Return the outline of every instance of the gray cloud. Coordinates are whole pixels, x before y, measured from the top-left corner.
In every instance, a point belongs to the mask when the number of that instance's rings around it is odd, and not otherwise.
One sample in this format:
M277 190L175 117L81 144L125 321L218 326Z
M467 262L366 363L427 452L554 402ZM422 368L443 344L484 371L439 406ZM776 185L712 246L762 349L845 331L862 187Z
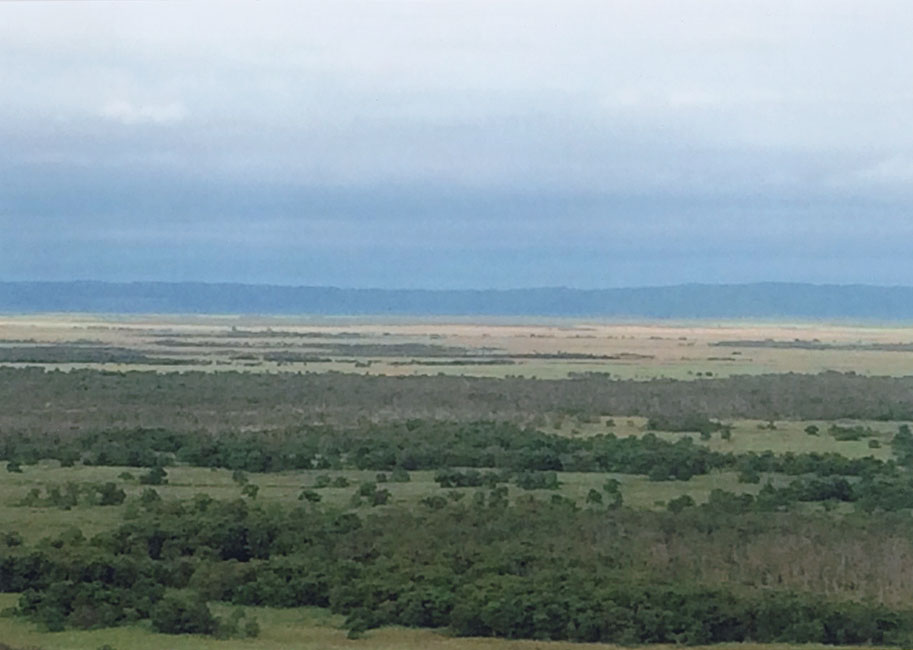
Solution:
M913 45L913 5L907 2L483 2L430 0L425 2L237 3L0 3L0 277L196 278L365 285L498 286L565 283L589 286L653 282L779 279L899 283L913 271L913 263L885 257L901 255L913 203Z

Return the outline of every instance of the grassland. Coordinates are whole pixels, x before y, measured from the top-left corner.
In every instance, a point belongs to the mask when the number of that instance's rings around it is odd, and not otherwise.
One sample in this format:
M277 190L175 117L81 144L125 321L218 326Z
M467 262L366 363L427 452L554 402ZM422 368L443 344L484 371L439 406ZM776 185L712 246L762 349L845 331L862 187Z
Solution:
M780 420L773 422L774 429L769 428L772 421L752 419L735 419L725 421L731 428L732 435L730 439L724 439L716 434L705 440L693 432L653 432L658 437L672 441L686 437L715 451L723 452L742 453L771 451L775 453L834 453L853 458L872 456L886 461L892 457L890 442L896 432L897 424L868 420L839 420L838 425L846 427L858 427L870 429L874 435L865 439L853 441L841 441L826 433L833 422L821 420ZM647 418L635 416L616 416L611 418L603 417L595 422L582 422L573 418L556 418L542 427L543 431L575 437L611 433L621 437L642 435L648 430ZM805 430L808 426L817 426L822 435L808 435ZM869 440L877 440L878 448L870 446ZM606 426L606 421L611 421L611 426Z
M238 371L262 377L266 374L337 372L374 375L464 375L468 377L561 379L604 374L616 379L697 378L834 370L867 375L908 376L913 365L913 328L808 324L617 323L525 320L520 322L447 320L243 318L231 317L108 317L63 315L0 318L0 366L40 366L46 369L150 370L181 378L180 373ZM158 417L164 406L143 391L160 390L167 396L180 395L179 386L113 379L110 386L94 377L84 384L97 394L54 394L23 397L23 405L9 404L4 430L65 432L97 428L172 427L186 431L231 429L264 432L332 416L324 397L359 385L325 386L313 405L302 402L297 384L273 400L265 383L258 394L231 393L219 405L196 403L194 395L175 404L173 416ZM199 648L435 648L459 650L609 648L618 646L450 637L438 630L385 627L368 631L363 639L347 639L342 618L320 608L256 608L247 608L262 625L259 638L243 640L155 634L148 622L108 629L47 633L21 617L0 617L0 642L16 648L68 649ZM146 487L137 480L144 468L76 464L70 468L46 459L16 472L0 471L0 530L18 532L27 546L77 527L88 538L130 518L143 516L136 503ZM379 472L350 469L248 473L244 479L258 490L253 498L230 470L177 465L168 467L168 483L154 487L165 501L190 499L204 493L220 501L238 499L281 506L299 504L302 491L314 488L319 476L343 477L349 486L316 488L322 505L381 516L386 510L419 510L423 499L434 494L469 503L480 488L440 488L430 470L411 471L409 482L384 482L377 485L391 493L388 506L353 505L352 498L361 483L377 481ZM819 453L887 461L896 457L891 442L903 421L837 420L839 426L868 428L873 434L859 440L840 441L826 432L835 420L786 419L768 420L721 416L732 436L656 431L653 435L672 442L688 436L694 443L722 453ZM783 487L796 477L764 473L756 483L742 483L737 472L715 470L684 481L648 479L647 475L560 471L558 490L524 490L509 484L510 503L531 497L545 502L557 494L587 509L586 497L612 477L619 482L625 506L639 510L665 511L670 501L686 494L697 504L706 503L713 490L756 495L764 483ZM650 430L645 416L592 409L525 412L520 421L543 431L576 439L609 433L619 437L640 436ZM124 504L111 506L79 504L69 509L23 505L31 491L72 484L86 485L113 482L128 494ZM850 504L802 503L794 512L827 511L830 517L851 510ZM481 400L458 418L491 418L501 411ZM800 646L742 644L712 646L719 649L778 650ZM16 605L16 594L0 594L0 610ZM407 407L384 415L392 419L412 416ZM449 418L459 411L452 408L427 416ZM308 420L316 404L322 405L318 419ZM227 605L212 603L216 614L227 612ZM805 433L810 424L821 430L819 436ZM351 421L364 419L365 411L354 412Z
M451 374L490 377L517 375L547 379L565 378L575 373L608 373L619 379L679 378L784 372L853 371L862 374L902 376L913 366L913 328L897 326L856 326L847 324L658 322L642 323L567 320L485 319L476 322L456 318L409 321L387 318L257 318L204 316L108 317L69 314L56 316L0 316L0 345L17 347L77 344L82 347L80 358L91 357L85 348L112 346L132 351L136 357L126 363L97 361L93 363L45 360L47 368L102 367L111 370L142 369L170 370L165 360L186 370L267 372L336 371L391 375ZM289 361L270 360L278 350L293 352ZM816 348L788 347L796 341L815 342ZM716 344L733 341L756 342L742 347ZM756 345L767 340L783 345ZM29 365L6 360L5 365Z
M23 466L21 473L0 472L0 520L5 528L19 531L29 542L54 535L76 525L88 536L112 526L122 515L126 505L104 507L78 506L70 510L20 505L30 491L69 483L88 484L115 482L131 497L138 497L144 488L137 480L144 470L128 467L88 466L60 467L57 461L43 461L36 465ZM842 425L867 427L876 433L871 438L855 441L839 441L826 433L827 423L823 421L778 421L773 430L766 428L771 423L758 420L734 420L732 424L732 436L727 441L715 433L706 440L694 433L655 432L655 436L673 441L686 437L713 450L738 454L753 452L837 453L852 458L871 456L884 460L892 458L891 439L896 431L896 424L868 421L844 421ZM586 472L560 472L560 490L523 490L511 485L511 497L515 499L525 494L545 499L555 492L582 505L590 489L600 490L608 477L620 481L626 504L637 508L663 508L669 500L687 493L698 503L704 503L713 489L756 494L760 485L740 483L735 472L717 472L693 477L688 481L652 481L643 476ZM302 490L314 488L318 476L343 477L349 482L349 487L325 487L318 490L324 504L346 508L360 483L376 481L378 472L353 470L300 470L284 472L248 474L247 480L258 487L256 499L261 502L297 503ZM203 492L216 499L229 499L242 497L242 487L226 469L177 466L168 468L168 483L154 487L164 499L187 499ZM391 504L415 507L425 495L453 492L469 497L477 488L440 489L432 471L412 471L409 483L385 482L380 485L391 492ZM559 427L546 427L542 430L575 437L611 432L620 437L642 435L647 430L645 417L614 417L610 428L606 426L606 418L588 424L569 418L561 418ZM762 477L776 485L787 483L788 477L772 474ZM824 432L816 436L808 435L804 429L815 424ZM869 440L879 440L880 447L870 448Z
M56 463L49 462L25 467L21 474L0 472L0 517L4 529L18 531L29 544L47 536L53 537L72 527L79 527L87 537L112 527L123 517L126 506L77 506L68 510L51 507L31 507L19 505L31 489L76 482L81 484L113 481L123 488L129 497L138 497L147 486L118 478L124 471L139 475L135 468L101 467L59 468ZM695 477L686 482L653 482L643 477L621 474L562 472L560 490L523 490L511 485L511 495L514 500L524 494L545 499L555 492L583 504L589 489L601 489L607 478L619 479L627 503L635 507L651 508L660 507L669 499L688 493L699 503L705 501L711 490L717 488L755 493L759 486L738 484L735 473L727 472ZM344 488L330 487L318 489L324 504L346 508L360 483L375 480L377 472L352 470L342 471L304 471L248 475L248 481L259 488L256 500L262 503L296 503L302 490L313 487L317 476L345 477L351 484ZM232 471L185 467L175 467L168 470L168 483L154 488L165 499L188 499L199 493L218 499L242 498L242 487L232 480ZM408 483L382 483L391 493L391 505L417 506L420 500L430 494L446 494L453 492L470 497L478 488L441 489L433 479L434 471L415 471Z

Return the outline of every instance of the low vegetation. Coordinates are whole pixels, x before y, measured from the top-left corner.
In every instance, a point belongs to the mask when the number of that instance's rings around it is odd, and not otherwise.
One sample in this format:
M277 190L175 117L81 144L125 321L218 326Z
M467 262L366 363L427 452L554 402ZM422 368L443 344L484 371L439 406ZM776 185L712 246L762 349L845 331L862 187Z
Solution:
M8 619L44 632L121 629L239 641L267 633L275 612L320 608L354 639L388 626L439 629L448 635L623 644L804 643L909 647L913 644L913 435L913 379L834 373L629 382L594 373L563 380L367 376L339 374L156 373L2 368L0 430L0 589L9 599ZM422 354L453 353L443 345Z

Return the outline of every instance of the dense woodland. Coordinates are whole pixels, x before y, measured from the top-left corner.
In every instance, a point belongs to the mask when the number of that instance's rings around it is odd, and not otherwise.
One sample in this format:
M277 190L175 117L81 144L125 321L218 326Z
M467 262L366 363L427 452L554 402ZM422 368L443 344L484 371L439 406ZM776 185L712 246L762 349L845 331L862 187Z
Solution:
M689 436L672 443L650 434L620 438L608 433L577 439L540 432L509 423L485 421L462 423L414 420L370 424L349 428L317 426L265 432L179 433L161 429L117 430L38 435L18 433L5 435L0 441L0 460L34 463L42 459L54 459L69 467L77 462L88 465L164 467L178 462L199 467L218 467L256 472L272 472L296 469L329 469L414 470L456 467L498 468L514 472L540 471L613 472L648 475L655 480L684 480L719 469L736 469L748 472L776 472L789 475L814 474L821 476L897 476L895 461L886 462L870 457L852 459L833 453L740 454L715 452L693 442Z
M52 431L144 427L180 431L257 429L265 430L320 423L337 424L417 418L460 421L493 420L533 423L537 417L560 412L590 417L618 414L683 418L695 414L718 419L736 418L832 420L850 418L896 421L913 419L913 378L872 377L832 372L814 375L790 374L651 381L616 380L602 376L585 376L567 380L546 380L515 377L503 379L445 376L391 377L336 373L292 373L190 372L172 373L77 370L70 372L47 372L39 368L0 368L0 431Z
M862 514L838 524L826 517L786 513L735 513L721 500L664 514L591 506L582 509L559 498L546 502L531 498L510 507L499 490L480 490L472 500L411 510L396 508L352 513L306 505L294 508L262 507L247 500L215 501L202 494L187 502L163 502L150 487L115 529L87 540L77 529L29 547L8 536L0 555L0 583L6 591L22 592L18 612L53 629L117 625L150 617L155 630L174 633L232 633L202 603L215 600L244 605L290 606L317 605L344 614L352 634L383 624L446 627L454 634L629 643L703 643L741 640L909 645L913 640L913 615L903 597L913 578L908 567L897 573L889 564L898 545L912 552L910 517L895 519Z

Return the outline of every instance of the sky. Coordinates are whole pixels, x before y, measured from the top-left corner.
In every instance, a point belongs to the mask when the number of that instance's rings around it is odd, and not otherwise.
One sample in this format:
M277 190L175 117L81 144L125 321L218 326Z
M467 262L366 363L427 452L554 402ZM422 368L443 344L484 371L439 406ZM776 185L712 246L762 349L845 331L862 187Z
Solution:
M554 1L264 2L0 2L0 280L200 281L396 288L606 287L773 281L913 286L913 2L887 1Z

